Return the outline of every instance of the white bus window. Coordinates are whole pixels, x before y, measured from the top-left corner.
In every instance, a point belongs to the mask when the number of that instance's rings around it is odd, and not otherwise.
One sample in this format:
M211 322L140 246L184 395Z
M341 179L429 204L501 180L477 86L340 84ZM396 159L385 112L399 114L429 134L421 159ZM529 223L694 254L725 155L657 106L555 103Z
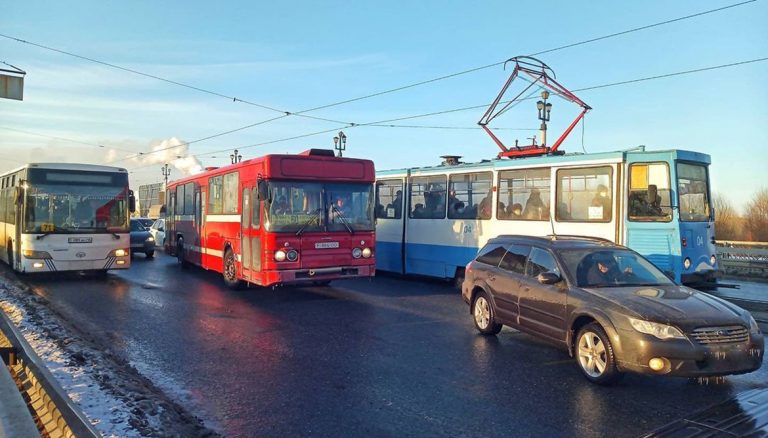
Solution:
M612 217L613 192L612 187L612 167L601 167L570 169L561 169L557 171L557 200L556 217L558 221L597 222L609 222Z
M419 177L415 177L411 179L410 199L410 210L409 217L415 219L441 219L445 218L446 202L446 176L442 175L437 176Z
M238 197L239 189L238 191L239 173L237 172L232 172L223 176L223 197L222 208L223 214L236 214L238 210Z
M482 172L484 173L456 174L450 176L448 199L448 218L455 219L491 219L492 197L492 172Z
M376 217L386 219L402 219L403 200L402 191L402 181L398 179L393 180L385 180L377 181L376 186Z
M527 169L508 171L500 171L499 176L499 196L497 214L497 219L514 220L549 220L550 214L550 200L551 184L550 180L551 170L547 169Z
M664 163L636 163L630 165L629 172L630 180L628 198L629 219L633 221L661 221L666 222L671 221L672 213L670 199L670 178L668 165Z

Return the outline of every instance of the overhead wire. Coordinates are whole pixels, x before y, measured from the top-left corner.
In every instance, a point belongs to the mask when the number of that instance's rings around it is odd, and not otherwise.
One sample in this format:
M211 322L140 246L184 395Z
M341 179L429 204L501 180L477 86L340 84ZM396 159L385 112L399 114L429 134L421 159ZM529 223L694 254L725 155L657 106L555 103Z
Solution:
M240 102L283 114L282 116L265 120L216 134L191 142L153 151L145 152L148 154L161 152L170 148L177 148L236 132L291 116L297 116L349 126L356 126L355 123L307 115L306 113L350 103L404 90L502 65L506 62L501 61L422 81L417 82L370 94L314 107L300 111L292 112L227 95L222 93L191 85L92 58L8 35L0 33L0 37L91 62L161 81L211 95L225 98L234 102ZM551 48L530 54L530 57L566 49L640 31L722 11L753 3L758 0L747 0L736 3L630 29Z
M128 153L134 154L139 152L133 150L123 149L118 147L102 145L103 144L85 142L68 138L37 133L8 127L0 126L0 129L20 133L27 135L36 136L69 142L89 146L105 149L112 149Z

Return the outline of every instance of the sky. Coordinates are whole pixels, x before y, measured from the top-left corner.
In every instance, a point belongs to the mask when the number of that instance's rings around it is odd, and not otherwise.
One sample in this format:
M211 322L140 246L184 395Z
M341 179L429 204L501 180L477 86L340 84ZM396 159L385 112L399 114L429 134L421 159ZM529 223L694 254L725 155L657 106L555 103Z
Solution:
M511 73L499 65L405 89L306 113L329 121L293 115L258 124L269 119L497 63L504 60L738 3L730 1L571 2L448 1L326 2L79 1L74 3L26 0L3 5L0 24L0 60L26 71L24 101L0 99L0 172L33 161L62 161L117 165L131 170L131 186L162 181L161 164L172 163L171 181L202 167L229 164L231 150L238 149L245 159L270 153L295 153L311 148L333 148L333 137L339 129L347 134L346 156L373 159L378 170L440 164L442 154L462 155L465 162L494 158L500 150L476 124ZM648 150L685 149L711 154L712 190L726 196L741 209L758 189L768 187L768 60L737 66L575 93L593 108L560 148L568 152L604 152L645 145ZM726 10L539 55L567 88L576 89L768 57L768 1L759 0ZM500 138L509 145L537 134L535 101L527 101L492 122ZM578 107L554 97L549 136L558 135L578 113ZM479 108L393 122L395 127L357 125L474 106ZM7 36L143 73L142 75L16 41ZM178 146L158 153L150 151Z

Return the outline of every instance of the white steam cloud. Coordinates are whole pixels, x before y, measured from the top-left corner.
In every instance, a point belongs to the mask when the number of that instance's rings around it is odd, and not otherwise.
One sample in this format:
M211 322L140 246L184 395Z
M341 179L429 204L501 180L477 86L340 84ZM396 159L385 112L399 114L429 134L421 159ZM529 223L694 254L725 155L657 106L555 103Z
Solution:
M132 160L139 166L144 166L167 163L172 166L184 176L196 174L203 171L202 163L195 157L189 154L189 146L179 139L175 137L171 137L156 144L152 145L151 153L143 153Z

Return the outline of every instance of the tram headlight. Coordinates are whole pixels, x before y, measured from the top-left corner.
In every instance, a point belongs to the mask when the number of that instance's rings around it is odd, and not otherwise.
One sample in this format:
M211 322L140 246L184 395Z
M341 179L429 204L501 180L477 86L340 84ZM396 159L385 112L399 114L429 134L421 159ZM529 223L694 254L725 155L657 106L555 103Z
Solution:
M687 258L687 256L684 260L683 265L686 270L690 268L691 266L691 262L690 258Z
M352 250L352 254L353 258L357 259L361 257L362 255L362 250L359 248L355 248Z
M50 254L46 251L41 251L26 249L22 251L22 253L25 258L32 259L50 259L52 258Z
M710 260L712 266L714 266L716 264L717 260L715 255L711 255Z
M288 261L293 262L295 262L298 258L299 255L297 251L293 249L291 249L286 253L286 257Z
M274 257L276 261L281 262L285 260L286 260L287 256L286 252L282 250L278 250L274 253Z
M362 250L362 257L366 258L370 258L372 255L372 251L371 249L367 247Z
M117 249L112 251L111 255L117 257L121 257L129 255L129 250L127 249Z

